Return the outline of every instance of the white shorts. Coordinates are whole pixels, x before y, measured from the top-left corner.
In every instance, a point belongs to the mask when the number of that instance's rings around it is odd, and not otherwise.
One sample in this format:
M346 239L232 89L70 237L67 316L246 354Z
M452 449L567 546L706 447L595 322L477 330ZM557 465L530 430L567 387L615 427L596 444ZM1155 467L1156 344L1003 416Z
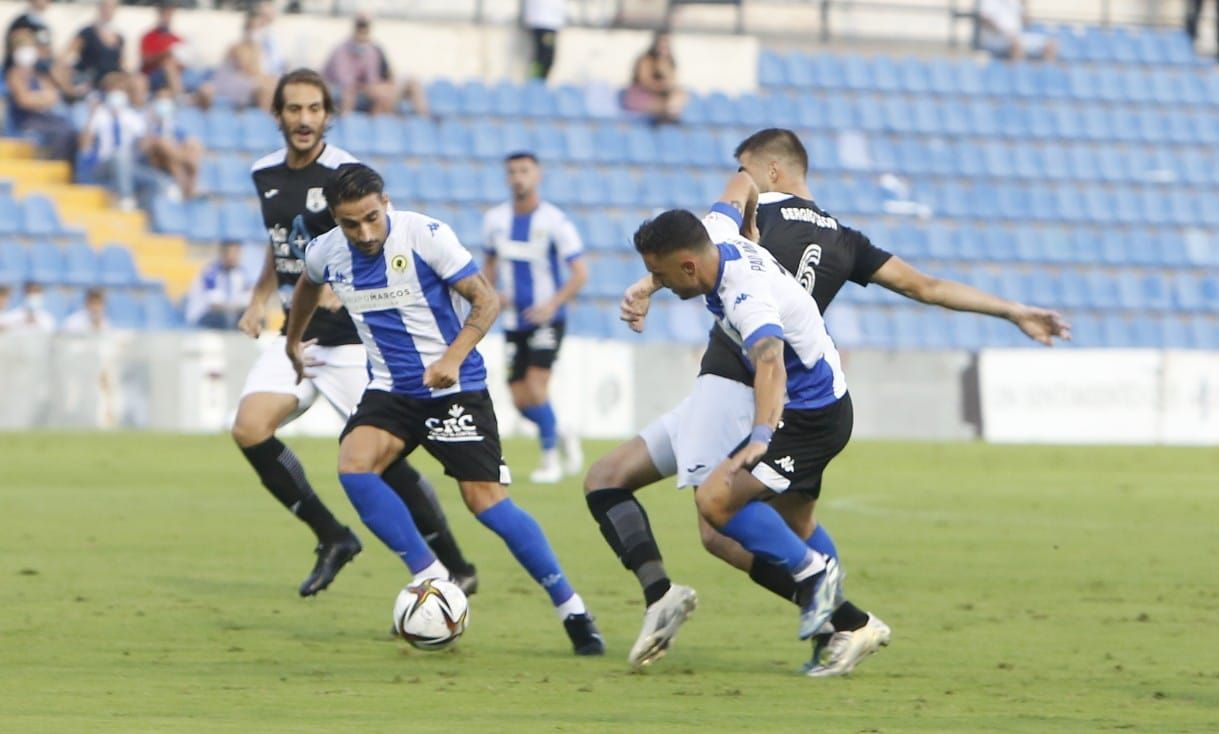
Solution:
M678 488L698 485L705 481L711 471L749 437L755 414L754 395L751 387L719 376L703 375L698 377L691 393L679 405L644 428L639 434L645 443L654 466L664 477L676 474Z
M320 393L345 420L354 412L369 381L366 352L361 344L342 345L330 347L314 345L306 349L306 355L322 361L323 365L308 369L311 375L297 384L295 371L285 351L286 337L280 335L269 343L249 373L241 394L241 398L254 393L272 393L292 395L298 400L297 410L284 421L289 423L312 406Z

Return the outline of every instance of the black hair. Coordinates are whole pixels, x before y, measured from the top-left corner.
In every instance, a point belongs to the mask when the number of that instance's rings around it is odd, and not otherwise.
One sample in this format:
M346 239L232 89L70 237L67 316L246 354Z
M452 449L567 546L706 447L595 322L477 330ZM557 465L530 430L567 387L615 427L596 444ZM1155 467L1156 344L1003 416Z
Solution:
M362 163L348 163L340 166L324 187L323 191L327 204L332 210L341 203L358 200L372 194L381 194L385 191L383 178L372 168Z
M643 222L634 234L634 245L639 254L665 255L684 249L698 251L711 244L707 231L697 216L687 210L676 209L663 212L654 218Z
M754 133L740 143L733 154L738 160L742 154L747 153L755 154L764 150L778 156L785 157L793 160L799 165L801 172L807 174L809 162L806 149L796 134L791 130L779 128L767 128Z
M540 165L540 162L535 153L528 150L520 150L512 152L505 156L504 161L505 164L519 160L529 160L536 164Z
M312 69L304 68L299 68L282 75L279 79L273 94L272 109L275 114L282 114L285 101L285 87L292 84L304 84L311 85L319 89L322 93L324 109L328 115L333 115L335 110L334 101L327 84L321 75Z

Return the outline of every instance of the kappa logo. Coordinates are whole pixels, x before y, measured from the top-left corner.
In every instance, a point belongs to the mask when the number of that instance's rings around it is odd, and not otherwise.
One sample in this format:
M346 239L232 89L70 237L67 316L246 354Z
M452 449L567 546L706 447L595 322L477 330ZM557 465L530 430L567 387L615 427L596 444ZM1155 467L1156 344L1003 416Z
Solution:
M793 459L789 456L778 459L775 463L788 474L794 474L795 468Z
M484 440L478 430L474 416L465 412L465 408L459 404L453 404L448 411L449 417L444 419L430 418L424 422L429 432L428 439L433 441L450 443L465 442L480 442Z
M734 306L739 306L749 298L749 294L745 293L740 293L734 302Z
M433 221L428 223L427 227L429 231L432 235L434 237L437 230L440 228L441 224L438 222Z

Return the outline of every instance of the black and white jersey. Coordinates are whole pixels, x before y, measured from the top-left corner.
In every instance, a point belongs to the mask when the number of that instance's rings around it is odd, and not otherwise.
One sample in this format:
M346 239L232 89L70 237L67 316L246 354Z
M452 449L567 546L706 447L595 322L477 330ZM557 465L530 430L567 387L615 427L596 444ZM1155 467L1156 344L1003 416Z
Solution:
M766 193L759 197L757 223L762 247L771 252L783 267L789 271L811 295L823 314L847 280L865 287L875 273L892 255L873 245L864 233L842 225L833 217L821 210L813 201L782 193ZM712 330L709 344L701 362L700 374L716 375L751 385L754 377L738 347L717 324Z
M289 168L286 162L286 149L281 149L260 159L253 164L251 171L275 264L278 289L286 312L290 304L292 292L305 266L305 249L310 240L332 229L335 225L326 205L323 188L340 164L359 162L354 156L334 146L326 145L319 157L309 165L299 169ZM304 335L305 339L317 339L320 346L333 346L361 343L346 309L333 312L318 308Z

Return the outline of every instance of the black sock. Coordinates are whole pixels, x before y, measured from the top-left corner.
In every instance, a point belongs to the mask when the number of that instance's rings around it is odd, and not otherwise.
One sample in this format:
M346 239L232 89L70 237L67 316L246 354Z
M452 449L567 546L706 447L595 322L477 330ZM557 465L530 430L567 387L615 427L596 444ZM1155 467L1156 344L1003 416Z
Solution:
M473 575L474 568L463 555L447 523L447 519L431 484L403 459L396 461L382 473L382 477L404 503L414 519L416 526L438 558L453 575Z
M292 450L273 436L267 440L252 447L242 448L242 452L258 474L263 484L281 504L292 512L310 527L321 542L337 540L350 532L338 522L317 496L305 476L304 470Z
M587 494L586 499L590 512L596 520L605 539L626 568L634 572L643 590L646 604L651 605L660 599L669 589L671 584L666 571L645 510L629 490L610 488L596 490Z
M831 623L836 631L854 631L866 626L868 619L868 614L848 601L844 601L838 608L831 617Z
M750 578L758 585L772 592L787 601L795 603L797 586L789 571L785 567L771 562L759 556L755 556L749 572Z

